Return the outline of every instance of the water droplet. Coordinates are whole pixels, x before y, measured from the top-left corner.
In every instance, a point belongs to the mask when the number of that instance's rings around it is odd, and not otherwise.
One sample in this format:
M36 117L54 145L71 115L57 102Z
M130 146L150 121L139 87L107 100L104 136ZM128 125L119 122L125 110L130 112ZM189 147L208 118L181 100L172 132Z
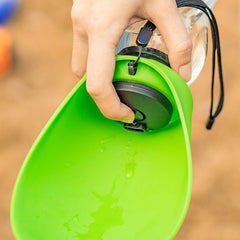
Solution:
M126 174L125 175L127 179L129 179L133 177L135 168L136 167L136 163L135 162L131 162L127 164L126 164L125 168L125 172Z
M131 178L133 176L133 172L131 171L132 172L127 172L126 174L126 178Z
M103 153L106 149L107 144L115 138L112 136L110 137L108 137L104 139L100 140L100 148L99 148L101 153Z

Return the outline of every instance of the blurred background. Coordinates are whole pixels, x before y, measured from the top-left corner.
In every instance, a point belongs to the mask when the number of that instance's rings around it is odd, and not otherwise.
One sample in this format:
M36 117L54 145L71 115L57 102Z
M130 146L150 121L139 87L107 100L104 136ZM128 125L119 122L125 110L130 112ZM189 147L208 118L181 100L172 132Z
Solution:
M9 51L5 52L0 48L4 53L4 63L0 69L0 206L0 240L14 240L10 226L9 213L11 196L16 178L25 157L35 139L47 121L64 98L78 81L71 72L72 29L70 15L72 1L68 0L49 1L45 0L23 0L13 19L0 29L0 46L6 46L12 49L12 60ZM206 64L198 80L191 87L194 99L193 126L192 137L193 173L193 185L192 198L186 219L180 231L175 239L180 240L240 240L240 93L240 64L239 33L238 0L218 0L214 10L219 24L221 37L226 96L224 110L211 131L205 130L205 124L209 111L210 98L211 58L209 54Z

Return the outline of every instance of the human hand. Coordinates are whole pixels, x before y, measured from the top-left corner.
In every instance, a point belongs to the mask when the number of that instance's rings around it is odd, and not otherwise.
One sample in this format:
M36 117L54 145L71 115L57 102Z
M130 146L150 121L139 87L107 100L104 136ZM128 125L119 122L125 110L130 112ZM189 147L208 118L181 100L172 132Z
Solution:
M113 86L112 82L115 66L115 49L126 27L138 21L145 19L153 22L161 33L166 43L169 53L169 59L171 67L187 81L191 78L191 62L192 42L180 17L177 8L175 0L86 0L74 0L71 14L73 25L73 47L72 68L74 73L81 79L87 71L87 80L86 84L87 90L98 106L103 115L111 119L129 123L132 123L134 119L134 113L130 108L121 102Z

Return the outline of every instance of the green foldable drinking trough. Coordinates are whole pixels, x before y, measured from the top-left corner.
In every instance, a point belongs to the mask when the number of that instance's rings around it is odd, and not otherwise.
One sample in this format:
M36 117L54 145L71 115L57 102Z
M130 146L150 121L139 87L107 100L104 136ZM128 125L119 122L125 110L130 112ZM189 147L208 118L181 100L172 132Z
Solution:
M156 130L142 133L125 130L122 123L107 119L102 115L86 90L85 78L81 80L59 107L45 127L31 149L20 171L13 194L11 209L11 220L12 228L17 240L68 240L72 239L81 240L168 240L173 238L179 229L185 217L190 200L192 179L191 151L190 146L192 103L192 97L189 89L184 81L171 69L156 61L140 58L137 74L133 76L128 75L127 63L137 58L129 56L117 56L114 80L129 81L146 84L166 95L173 107L173 113L171 121L166 127Z

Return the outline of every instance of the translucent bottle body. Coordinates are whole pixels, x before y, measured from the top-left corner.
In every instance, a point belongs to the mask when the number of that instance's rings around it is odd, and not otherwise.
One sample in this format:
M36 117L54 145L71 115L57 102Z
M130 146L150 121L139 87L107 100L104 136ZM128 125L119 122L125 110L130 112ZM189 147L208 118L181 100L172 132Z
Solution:
M185 7L183 8L179 8L179 12L183 22L192 40L193 45L192 58L192 75L191 79L188 83L188 86L195 81L201 72L205 62L207 54L208 44L208 17L199 10L193 8ZM140 30L144 25L147 21L141 21L130 26L126 29L122 37L116 50L116 53L120 52L123 49L127 47L136 45L136 39ZM147 47L154 48L159 50L167 54L168 54L168 49L167 51L166 45L161 35L158 30L155 30L153 35ZM212 8L217 0L204 0Z

